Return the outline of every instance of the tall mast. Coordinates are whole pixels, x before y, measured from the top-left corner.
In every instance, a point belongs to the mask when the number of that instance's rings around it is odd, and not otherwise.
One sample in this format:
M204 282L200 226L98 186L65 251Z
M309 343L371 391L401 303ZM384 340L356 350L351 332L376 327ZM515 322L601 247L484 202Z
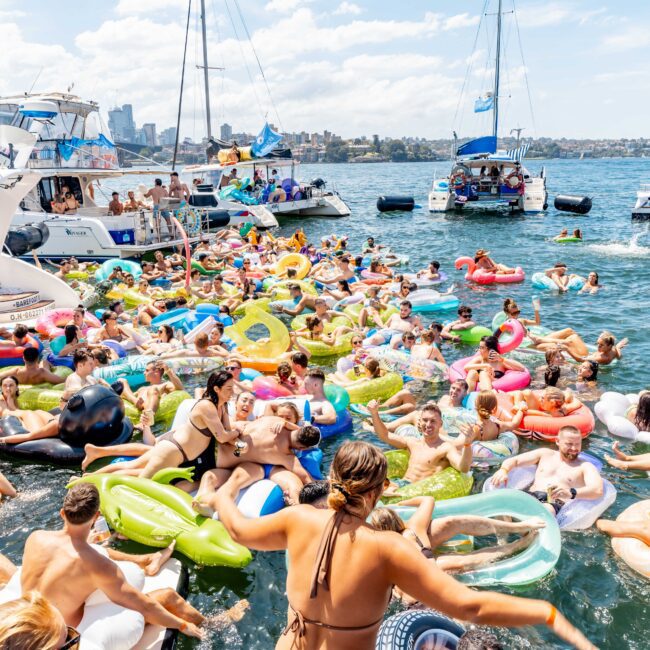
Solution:
M493 135L496 139L498 133L499 95L500 75L500 56L501 40L502 18L502 0L498 0L497 27L496 55L495 70L494 98L493 121Z
M207 47L206 20L205 9L205 0L201 0L201 19L202 35L203 57L204 86L205 88L206 113L207 127L207 136L209 140L212 136L211 123L210 102L209 93L209 85Z

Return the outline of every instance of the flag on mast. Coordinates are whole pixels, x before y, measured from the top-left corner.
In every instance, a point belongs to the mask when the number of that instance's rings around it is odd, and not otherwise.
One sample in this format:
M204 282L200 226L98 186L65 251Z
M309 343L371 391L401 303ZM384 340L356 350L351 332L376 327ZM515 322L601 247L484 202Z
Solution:
M490 110L494 108L494 98L493 93L489 92L484 96L479 98L475 100L474 109L474 113L484 112Z
M282 140L282 135L273 131L267 122L256 138L252 145L251 150L255 157L261 157L265 156L272 151L275 146Z

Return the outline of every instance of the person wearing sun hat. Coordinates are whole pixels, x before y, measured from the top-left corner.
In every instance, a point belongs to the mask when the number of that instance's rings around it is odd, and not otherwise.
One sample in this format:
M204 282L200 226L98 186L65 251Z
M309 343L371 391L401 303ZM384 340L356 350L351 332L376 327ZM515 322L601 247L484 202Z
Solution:
M500 275L507 274L511 274L515 272L515 269L495 262L489 257L490 251L480 248L475 252L474 261L477 268L485 271L495 273Z

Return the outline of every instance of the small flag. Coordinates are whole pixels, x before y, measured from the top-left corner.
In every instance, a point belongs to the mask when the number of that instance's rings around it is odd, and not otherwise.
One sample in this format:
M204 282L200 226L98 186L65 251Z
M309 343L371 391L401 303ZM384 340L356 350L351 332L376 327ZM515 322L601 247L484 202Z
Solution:
M263 128L256 138L252 145L251 150L255 157L262 157L270 153L277 144L282 140L282 136L271 129L268 123L265 123Z
M490 110L494 107L494 98L492 93L488 93L483 97L481 97L475 100L474 109L474 113L484 112Z

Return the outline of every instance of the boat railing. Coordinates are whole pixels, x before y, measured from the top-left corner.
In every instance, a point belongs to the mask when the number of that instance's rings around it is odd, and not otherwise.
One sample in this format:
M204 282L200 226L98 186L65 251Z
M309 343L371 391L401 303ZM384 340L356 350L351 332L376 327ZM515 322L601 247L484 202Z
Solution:
M119 164L115 148L94 144L81 144L73 145L67 140L39 140L32 151L28 164L29 168L44 169L119 169Z
M639 191L643 192L647 192L650 193L650 183L641 183L639 189Z

